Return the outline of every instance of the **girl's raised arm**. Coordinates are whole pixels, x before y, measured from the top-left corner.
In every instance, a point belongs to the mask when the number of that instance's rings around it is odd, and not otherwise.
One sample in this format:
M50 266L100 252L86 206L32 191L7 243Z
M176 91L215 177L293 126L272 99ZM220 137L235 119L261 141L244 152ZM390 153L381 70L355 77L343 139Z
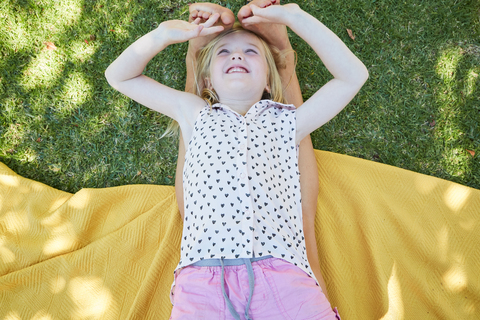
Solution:
M312 47L334 78L324 85L311 97L298 108L296 116L297 120L297 142L299 142L306 136L330 120L346 106L361 88L368 78L368 71L364 65L333 32L315 18L301 9L297 4L287 4L282 6L276 5L263 8L251 5L253 16L243 20L244 23L260 23L264 22L277 23L283 23L289 27Z
M205 104L201 98L193 94L173 89L162 84L142 74L147 63L157 54L169 45L186 41L196 37L217 33L223 30L223 26L213 26L220 16L216 14L203 24L190 23L179 20L173 20L162 22L158 28L143 36L131 45L107 68L105 75L109 84L115 89L143 105L168 116L179 122L180 126L192 119L184 119L194 114L191 109L196 107L200 108Z

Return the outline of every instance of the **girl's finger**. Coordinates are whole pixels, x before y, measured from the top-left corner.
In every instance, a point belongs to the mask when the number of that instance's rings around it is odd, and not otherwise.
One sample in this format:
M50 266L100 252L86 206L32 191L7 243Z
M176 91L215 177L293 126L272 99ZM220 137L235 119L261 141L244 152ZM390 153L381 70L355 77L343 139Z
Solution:
M197 27L191 30L192 34L192 38L194 37L198 37L204 28L204 26L202 25L198 25Z
M251 8L253 16L254 15L261 14L262 9L263 9L265 8L261 8L253 4L250 4L250 8Z
M246 25L250 25L262 23L273 23L270 20L259 16L254 16L256 15L249 17L242 20L242 24Z
M201 33L200 35L203 36L209 35L213 34L218 33L224 30L224 27L222 26L216 26L214 27L204 28Z
M253 16L265 16L266 14L268 15L268 7L262 8L259 7L253 4L250 5L250 6L252 10ZM265 12L266 10L267 12Z

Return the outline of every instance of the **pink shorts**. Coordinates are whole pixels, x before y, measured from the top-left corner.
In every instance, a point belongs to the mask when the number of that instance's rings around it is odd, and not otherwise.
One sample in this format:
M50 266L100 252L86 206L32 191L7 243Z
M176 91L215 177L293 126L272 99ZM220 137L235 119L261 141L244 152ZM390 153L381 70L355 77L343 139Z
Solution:
M269 258L264 260L258 261L252 263L254 278L253 294L248 312L249 318L266 320L271 319L329 319L336 320L340 319L336 307L334 311L316 281L297 266L278 258ZM227 306L221 287L222 266L213 266L189 266L177 271L175 275L175 286L172 290L170 296L173 307L170 319L226 319L231 320L235 319ZM236 312L240 315L241 319L245 319L245 311L250 292L249 287L249 278L246 265L224 266L225 292Z

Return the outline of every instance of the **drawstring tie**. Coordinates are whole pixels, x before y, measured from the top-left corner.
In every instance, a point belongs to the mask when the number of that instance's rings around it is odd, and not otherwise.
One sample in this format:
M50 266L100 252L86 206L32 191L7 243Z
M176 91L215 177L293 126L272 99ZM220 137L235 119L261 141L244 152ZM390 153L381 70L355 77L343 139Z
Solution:
M252 320L249 316L249 310L253 294L255 281L253 269L252 262L258 261L269 258L273 258L273 256L269 255L270 256L239 259L207 259L201 260L191 265L194 266L221 266L221 287L225 302L229 310L233 317L237 320L241 320L240 316L233 306L232 302L228 297L225 290L225 277L224 270L225 266L229 266L246 265L249 281L249 295L247 304L245 310L245 318L248 320Z
M248 320L252 320L248 315L254 288L254 277L253 268L250 259L242 259L247 268L248 275L249 281L249 287L250 291L248 300L247 305L245 311L245 318ZM224 260L222 257L221 262L222 269L221 280L221 286L223 295L227 306L229 310L232 315L236 320L240 320L240 316L234 308L230 300L227 296L225 291L224 268Z

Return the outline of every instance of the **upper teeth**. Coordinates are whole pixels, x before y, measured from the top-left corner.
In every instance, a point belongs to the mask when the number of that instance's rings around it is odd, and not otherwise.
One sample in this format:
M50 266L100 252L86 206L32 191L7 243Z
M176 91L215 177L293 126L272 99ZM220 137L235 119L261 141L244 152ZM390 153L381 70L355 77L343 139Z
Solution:
M234 67L230 69L229 68L228 73L239 72L246 73L246 70L244 68L238 67Z

